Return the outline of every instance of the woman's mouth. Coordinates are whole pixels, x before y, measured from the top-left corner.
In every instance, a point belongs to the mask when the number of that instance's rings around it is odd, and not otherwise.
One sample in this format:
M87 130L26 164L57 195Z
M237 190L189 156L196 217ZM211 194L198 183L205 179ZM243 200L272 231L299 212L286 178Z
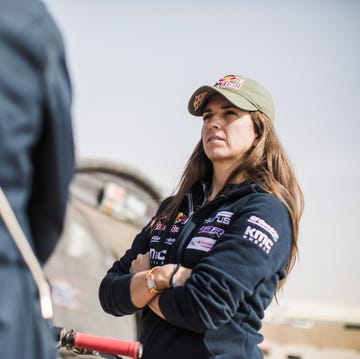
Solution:
M224 141L224 138L220 136L216 135L213 135L209 137L207 141L207 143L212 142L220 141Z

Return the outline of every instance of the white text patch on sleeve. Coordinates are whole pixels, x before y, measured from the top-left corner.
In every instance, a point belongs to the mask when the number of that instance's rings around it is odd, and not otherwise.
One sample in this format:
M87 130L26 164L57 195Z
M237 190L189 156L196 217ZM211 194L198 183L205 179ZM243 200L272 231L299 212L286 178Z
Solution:
M203 237L194 237L190 242L187 247L187 249L193 249L202 251L206 252L210 251L214 244L215 244L216 240L211 238Z

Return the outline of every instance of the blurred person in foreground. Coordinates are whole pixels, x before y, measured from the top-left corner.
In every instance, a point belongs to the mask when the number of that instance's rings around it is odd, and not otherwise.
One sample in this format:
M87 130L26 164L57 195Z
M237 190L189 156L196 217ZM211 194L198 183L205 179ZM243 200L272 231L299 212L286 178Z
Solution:
M303 196L290 163L274 130L274 107L272 97L264 87L254 80L237 75L227 75L216 82L214 86L201 86L191 97L188 108L192 115L202 117L203 123L200 140L189 159L175 194L164 201L152 220L136 237L131 247L122 258L114 263L102 281L99 291L100 301L105 311L116 316L126 315L142 310L139 339L144 345L143 359L208 359L212 358L255 359L264 357L258 345L264 340L259 332L264 313L289 273L296 259L299 223L303 208Z
M42 2L35 0L0 0L0 184L36 256L43 265L52 253L62 231L68 195L68 188L74 169L74 159L73 138L70 109L71 105L71 92L61 34ZM8 359L48 359L56 357L55 342L52 337L51 322L42 318L36 285L20 253L11 238L1 218L0 221L0 357Z

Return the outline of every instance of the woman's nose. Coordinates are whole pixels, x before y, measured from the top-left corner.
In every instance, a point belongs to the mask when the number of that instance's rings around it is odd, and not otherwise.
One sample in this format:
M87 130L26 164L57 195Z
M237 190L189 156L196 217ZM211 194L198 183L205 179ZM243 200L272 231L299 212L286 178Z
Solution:
M213 128L218 129L220 126L220 122L215 116L213 117L207 121L207 124L209 128Z

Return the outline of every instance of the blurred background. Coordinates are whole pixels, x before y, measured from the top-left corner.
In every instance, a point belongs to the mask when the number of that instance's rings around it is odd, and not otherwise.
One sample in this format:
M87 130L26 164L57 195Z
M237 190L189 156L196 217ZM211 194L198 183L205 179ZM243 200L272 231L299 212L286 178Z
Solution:
M279 136L296 170L306 201L299 243L300 257L277 303L269 309L265 328L274 342L288 342L320 348L335 347L352 350L351 358L360 357L360 294L359 265L360 239L357 223L360 212L360 197L357 188L360 181L359 140L360 120L357 112L360 101L360 0L306 0L299 2L280 0L171 1L119 0L45 0L63 33L74 94L73 115L77 154L82 167L85 159L85 171L98 171L126 177L140 187L146 183L145 193L151 188L151 201L140 196L140 201L156 206L156 198L171 194L183 170L186 161L200 137L201 120L187 113L187 103L193 91L202 85L215 83L218 78L235 73L259 80L273 95L276 107L275 125ZM295 331L294 337L288 338L277 324L287 322ZM315 323L324 323L334 331L314 335ZM88 202L94 205L99 191L107 182L101 179ZM314 357L301 348L302 358ZM350 358L344 351L335 358ZM132 222L135 234L140 223Z

